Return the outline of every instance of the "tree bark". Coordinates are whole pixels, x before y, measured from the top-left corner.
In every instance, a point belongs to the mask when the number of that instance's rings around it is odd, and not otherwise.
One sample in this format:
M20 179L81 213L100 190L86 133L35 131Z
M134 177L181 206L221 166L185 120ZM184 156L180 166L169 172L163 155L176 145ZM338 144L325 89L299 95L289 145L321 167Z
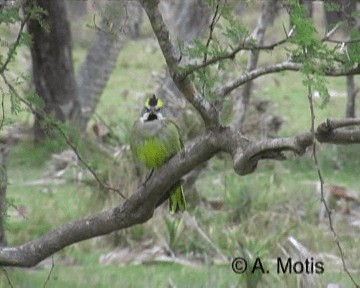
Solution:
M229 128L223 128L216 131L209 131L190 142L185 149L186 153L179 152L160 168L155 171L153 175L145 185L141 185L125 202L113 208L79 220L68 223L61 227L57 228L38 238L18 246L0 247L0 265L7 266L31 267L58 251L74 243L146 222L152 218L156 205L166 191L179 180L182 176L221 151L227 152L232 156L234 169L239 175L245 175L253 172L256 168L258 161L268 159L282 160L286 157L282 153L288 151L302 156L308 147L313 143L313 135L310 131L291 137L251 142L239 133ZM317 127L315 138L319 141L327 143L346 144L360 143L360 129L342 129L351 126L360 127L360 119L337 119L335 120L328 120Z
M347 96L346 115L344 115L348 118L355 118L356 116L355 102L356 96L357 93L355 84L354 75L351 75L346 77L347 83Z
M7 153L6 148L6 144L2 143L0 145L0 246L2 246L6 245L5 226L7 211L6 195L7 185L7 170L6 159Z
M64 0L37 0L37 4L47 12L47 15L43 17L42 21L49 27L49 31L43 28L38 21L33 19L28 22L28 29L33 38L33 42L31 46L31 54L33 62L33 76L36 92L43 101L44 105L42 110L47 115L52 115L57 120L63 122L69 119L74 120L72 115L78 115L77 111L81 110L77 99L76 84L74 75L73 62L71 50L71 37L69 23L67 19L66 8ZM50 132L48 127L44 127L44 118L40 113L35 115L34 131L35 141L41 141ZM29 0L26 5L31 5Z

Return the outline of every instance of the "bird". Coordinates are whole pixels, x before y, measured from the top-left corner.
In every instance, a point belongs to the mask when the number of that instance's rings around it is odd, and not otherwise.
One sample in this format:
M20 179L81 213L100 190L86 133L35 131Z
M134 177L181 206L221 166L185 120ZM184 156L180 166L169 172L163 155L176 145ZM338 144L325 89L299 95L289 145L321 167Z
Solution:
M143 109L140 118L136 120L130 132L129 142L132 154L136 161L147 167L152 169L149 175L145 181L145 185L151 176L155 168L160 167L172 157L184 148L184 146L180 136L179 128L175 122L166 118L163 112L164 105L162 100L153 94L152 97L147 98ZM171 214L178 212L182 212L186 210L186 204L182 185L180 180L165 194L165 196L169 195L169 209Z

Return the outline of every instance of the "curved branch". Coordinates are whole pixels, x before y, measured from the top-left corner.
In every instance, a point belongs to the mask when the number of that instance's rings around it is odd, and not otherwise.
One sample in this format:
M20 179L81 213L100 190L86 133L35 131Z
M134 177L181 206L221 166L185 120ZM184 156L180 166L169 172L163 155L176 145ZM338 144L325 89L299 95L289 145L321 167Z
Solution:
M237 79L228 83L217 90L217 94L219 97L223 97L229 94L233 90L244 84L250 80L252 80L264 75L282 71L298 71L304 66L300 63L294 63L289 61L285 61L285 62L274 64L267 66L258 68L241 74ZM360 64L356 67L348 70L342 69L333 69L324 71L325 76L338 76L353 75L360 74Z
M210 158L219 151L217 144L220 139L227 139L226 131L219 133L214 133L210 132L203 136L199 136L196 140L186 147L185 153L180 153L163 166L156 171L146 184L146 187L142 186L127 200L123 204L111 209L83 219L72 222L54 230L43 236L37 239L15 247L0 247L0 266L13 266L28 267L36 265L37 263L58 251L71 244L132 226L137 224L144 223L152 217L157 203L164 195L167 190L185 174L195 168L196 166Z
M306 150L306 148L313 144L313 136L311 131L300 134L294 137L273 139L271 140L264 140L256 143L250 144L245 147L237 148L232 152L234 165L234 170L240 175L244 175L252 173L256 169L258 161L266 159L283 160L287 157L282 153L286 151L291 151L300 156L304 154ZM346 119L328 119L317 127L315 136L316 140L322 143L335 144L360 144L360 128L354 129L340 129L342 128L354 126L360 126L360 119L350 118Z
M232 154L235 171L242 176L254 171L259 160L268 159L283 160L283 151L291 151L301 156L312 143L313 137L311 131L293 137L268 140L252 143L240 133L229 128L222 128L215 132L211 131L197 138L186 146L185 150L179 153L168 161L165 165L156 170L145 186L139 187L136 192L124 202L114 208L83 219L72 222L60 227L37 239L15 247L0 247L0 266L15 266L28 267L33 266L42 260L65 247L77 242L85 240L148 221L152 216L159 200L167 197L166 192L184 175L212 157L219 151L223 151ZM328 120L317 128L321 135L331 132L346 126L360 125L360 119L343 119L339 120ZM322 142L334 143L332 138L321 139L317 133L317 139ZM360 143L360 130L357 130L358 139L350 143ZM350 135L352 130L345 131Z
M291 151L300 156L305 153L307 147L312 144L312 136L310 132L307 132L294 137L287 138L283 138L268 140L261 141L257 143L250 145L245 149L236 151L236 152L233 158L234 166L234 170L240 175L246 175L252 173L256 169L258 161L266 159L281 160L285 160L286 158L283 152L287 151Z

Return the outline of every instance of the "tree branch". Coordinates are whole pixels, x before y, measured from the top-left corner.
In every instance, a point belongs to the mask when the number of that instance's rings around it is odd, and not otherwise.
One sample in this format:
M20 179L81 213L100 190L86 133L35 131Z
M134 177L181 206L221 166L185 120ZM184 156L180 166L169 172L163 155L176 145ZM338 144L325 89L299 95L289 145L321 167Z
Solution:
M9 50L7 57L0 69L0 73L3 73L7 68L7 67L15 53L17 48L20 44L22 34L26 24L30 18L31 14L28 12L26 12L26 13L22 21L21 21L19 30L17 34L17 37L15 41L12 45L12 46Z
M360 128L354 129L342 129L340 128L355 126L360 124L360 118L347 118L345 119L327 119L327 121L319 125L316 131L316 137L319 142L322 142L336 144L351 144L360 143Z
M145 222L150 219L153 215L156 204L166 191L183 175L190 171L198 165L212 157L219 149L216 145L218 139L226 139L226 135L222 135L225 131L219 134L210 132L203 136L199 136L196 140L186 147L186 153L180 153L174 157L165 165L157 170L149 180L145 186L140 186L131 197L122 204L116 207L83 219L72 222L60 227L37 239L15 247L0 247L0 265L5 266L14 266L29 267L34 265L56 252L71 244L139 224Z
M159 0L141 0L142 4L147 14L154 32L157 39L166 62L171 76L175 84L185 97L195 108L200 114L206 126L213 129L221 126L219 118L219 114L215 107L200 94L192 83L187 79L182 78L178 64L181 60L180 53L174 44L171 42L169 32L165 24L161 13L158 8Z
M101 188L115 192L124 199L126 199L126 196L122 194L120 190L116 188L110 186L104 183L103 182L96 173L91 167L82 157L78 151L77 147L74 145L58 123L54 121L50 121L48 125L50 125L58 131L64 139L65 141L75 154L77 158L86 168L93 176L100 186ZM20 96L14 87L7 78L4 72L0 74L3 79L5 83L8 87L10 92L21 102L25 104L33 114L45 119L47 117L45 112L40 109L36 109L25 99Z
M344 45L354 43L358 43L360 42L360 38L353 38L355 39L344 40L328 39L327 39L323 41L334 43L340 44Z
M257 78L264 75L282 71L298 71L304 66L300 63L295 63L288 61L284 62L262 67L250 71L242 73L237 79L230 82L217 90L217 94L219 97L223 97L229 94L233 90L244 84L249 81ZM352 75L360 74L360 64L357 67L346 70L347 69L337 69L325 70L324 73L327 76L331 76L335 77L339 76Z
M221 150L232 155L235 171L242 176L254 171L258 161L265 159L273 159L280 160L285 158L282 152L287 151L292 151L298 155L302 155L313 142L312 133L308 132L289 138L282 138L252 143L240 133L229 128L223 128L216 131L210 131L198 137L186 146L185 153L180 152L161 167L156 170L145 186L141 186L122 204L100 213L64 225L39 238L21 245L12 247L0 247L0 266L14 266L29 267L34 265L58 251L69 245L98 236L146 222L152 217L156 206L159 200L164 198L164 194L184 175L212 157ZM331 125L323 123L318 128L324 126L333 131L332 127L359 125L360 119L350 119L348 120L327 120ZM360 143L360 137L358 137L355 143ZM327 142L326 138L321 142Z
M235 49L230 52L220 55L215 56L208 60L204 62L197 64L189 65L182 73L181 78L185 79L187 77L191 74L197 71L206 67L217 63L224 60L233 60L238 53L245 50L251 51L266 50L274 50L275 48L288 42L289 38L293 35L294 27L285 38L271 44L263 45L257 45L253 43L242 43L238 45ZM347 44L360 42L360 38L353 39L347 40L341 40L329 39L337 30L339 26L336 26L331 30L327 33L321 41L324 42L328 42L342 44Z
M219 62L225 60L233 60L237 54L241 51L248 50L248 51L267 50L272 50L276 47L283 44L287 42L288 38L283 39L277 42L267 45L254 45L256 44L243 43L239 45L233 50L231 52L215 56L205 62L198 64L189 65L182 73L180 77L180 79L184 79L186 78L191 74L199 70L207 67L211 65Z
M282 138L270 140L264 140L257 143L250 145L244 150L237 150L235 155L233 156L234 166L234 170L240 175L244 175L252 173L256 169L258 161L266 159L281 160L285 160L286 158L283 152L287 151L291 151L300 156L304 154L306 150L306 148L312 144L312 137L310 132L308 132L294 137L286 138Z
M216 24L219 20L221 15L221 11L219 11L220 5L220 3L217 3L214 14L211 21L209 29L210 29L209 34L209 36L205 45L206 49L203 59L203 63L206 63L208 54L208 49L212 40L213 40L213 34L215 27Z
M239 175L244 175L252 173L256 168L258 161L266 159L283 160L287 157L282 153L286 151L291 151L300 156L304 154L306 150L306 148L313 144L313 134L311 131L288 138L281 138L270 140L265 140L250 144L244 149L238 149L232 150L234 169ZM356 129L345 129L337 130L340 128L355 126L360 126L360 118L349 118L347 119L328 119L317 127L315 135L315 139L321 143L336 144L360 144L360 128Z

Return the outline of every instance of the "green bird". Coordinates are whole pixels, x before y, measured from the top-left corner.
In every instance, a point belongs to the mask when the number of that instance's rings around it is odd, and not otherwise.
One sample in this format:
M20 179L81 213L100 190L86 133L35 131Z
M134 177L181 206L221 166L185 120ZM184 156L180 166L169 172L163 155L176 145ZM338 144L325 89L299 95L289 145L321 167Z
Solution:
M136 159L148 168L152 168L149 178L153 171L153 169L161 166L170 158L179 152L184 147L180 137L179 128L173 121L166 119L162 113L163 109L163 101L154 95L152 97L147 99L141 116L134 124L130 134L130 145L133 156ZM186 204L181 183L177 183L166 195L170 194L169 201L169 208L171 213L186 211Z

